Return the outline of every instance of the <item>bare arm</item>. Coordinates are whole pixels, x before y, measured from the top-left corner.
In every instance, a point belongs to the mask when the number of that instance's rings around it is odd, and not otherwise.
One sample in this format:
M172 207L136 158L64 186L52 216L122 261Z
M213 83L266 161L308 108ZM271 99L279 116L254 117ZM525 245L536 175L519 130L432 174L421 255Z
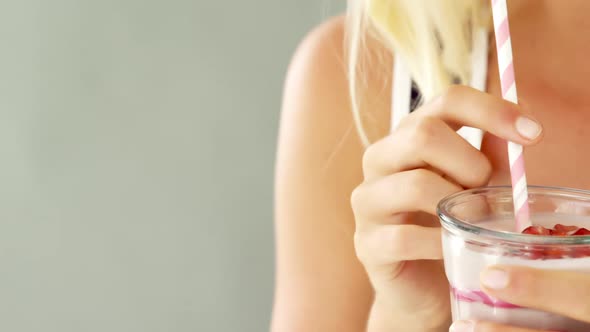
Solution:
M353 240L355 226L350 204L351 191L362 181L361 164L363 149L354 128L349 103L343 49L342 19L337 19L327 23L312 32L300 46L292 62L286 82L278 150L275 196L276 200L277 278L272 330L276 332L323 331L364 331L372 302L372 290L362 266L356 258Z
M303 331L364 331L372 305L370 329L374 331L447 331L451 317L448 287L441 259L440 228L435 213L438 202L447 195L461 190L486 184L494 171L487 156L470 145L455 132L462 126L476 127L501 138L525 145L536 144L542 135L538 124L534 132L518 132L519 123L536 123L533 118L524 118L520 107L495 96L463 86L453 86L405 118L394 133L376 141L364 152L353 130L342 59L342 25L336 21L319 28L303 43L294 59L287 79L277 167L276 209L277 235L277 287L273 331L278 332ZM388 123L388 109L378 91L392 91L386 85L369 87L363 99L371 102L361 108L374 113L369 128ZM380 63L373 74L383 74L390 66ZM372 75L365 82L379 82L379 75ZM352 209L356 218L356 228L349 202L353 188ZM356 259L354 243L365 270ZM369 283L364 270L369 273L373 287ZM361 172L361 158L365 168ZM380 130L381 137L387 132Z

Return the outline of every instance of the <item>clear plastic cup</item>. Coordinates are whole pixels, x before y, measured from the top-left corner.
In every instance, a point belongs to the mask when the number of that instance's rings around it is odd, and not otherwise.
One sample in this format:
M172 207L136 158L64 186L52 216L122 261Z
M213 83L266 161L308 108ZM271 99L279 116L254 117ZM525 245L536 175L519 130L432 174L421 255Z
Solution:
M514 216L511 187L490 187L465 191L451 196L440 202L438 212L443 228L443 246L445 269L450 285L453 321L469 319L486 320L525 328L574 332L590 332L590 324L577 321L550 313L521 307L492 298L480 290L480 273L485 267L498 264L526 266L535 268L548 269L574 270L581 272L590 272L590 236L547 236L525 235L515 232ZM572 189L544 187L529 187L529 201L531 218L534 224L551 228L556 224L573 225L590 229L590 192Z

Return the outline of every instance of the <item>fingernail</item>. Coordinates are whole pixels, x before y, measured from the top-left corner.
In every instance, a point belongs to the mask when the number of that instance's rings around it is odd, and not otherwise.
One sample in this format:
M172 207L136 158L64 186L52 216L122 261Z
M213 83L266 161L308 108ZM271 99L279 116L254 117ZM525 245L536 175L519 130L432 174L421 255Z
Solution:
M474 332L475 330L475 323L472 321L458 321L454 323L453 323L449 331L450 332Z
M518 133L525 138L532 140L536 139L541 133L542 127L538 123L531 119L523 116L520 116L516 121L515 127Z
M497 268L494 268L486 270L482 273L481 280L482 284L487 288L499 290L507 287L509 282L509 277L507 272L503 270Z

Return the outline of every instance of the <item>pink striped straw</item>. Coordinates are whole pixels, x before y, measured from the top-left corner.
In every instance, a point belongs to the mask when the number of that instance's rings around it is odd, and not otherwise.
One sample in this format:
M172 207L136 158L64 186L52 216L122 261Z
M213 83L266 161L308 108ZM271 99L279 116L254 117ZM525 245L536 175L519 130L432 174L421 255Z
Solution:
M502 93L504 99L514 103L518 103L513 62L513 58L506 0L491 0L497 48L498 64L501 79ZM523 146L512 142L508 142L508 150L513 191L514 206L517 231L521 232L531 225L527 185L523 152Z

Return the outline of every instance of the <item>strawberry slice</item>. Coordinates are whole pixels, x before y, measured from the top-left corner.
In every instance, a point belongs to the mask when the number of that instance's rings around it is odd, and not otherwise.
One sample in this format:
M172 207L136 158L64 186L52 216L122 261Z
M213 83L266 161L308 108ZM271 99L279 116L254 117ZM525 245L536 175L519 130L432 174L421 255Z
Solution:
M586 257L590 257L590 246L582 246L579 248L572 248L568 249L565 247L562 248L558 247L547 247L543 246L529 252L527 258L535 260L538 259L558 259L566 257L572 257L577 258ZM552 229L548 229L542 226L530 226L521 233L525 234L541 236L590 236L590 230L583 228L579 228L575 226L568 226L560 224L556 224Z
M576 226L568 226L560 224L556 224L553 228L554 231L561 233L569 234L571 231L572 233L578 230L578 227Z
M546 259L556 259L563 258L565 254L565 251L562 249L553 247L551 248L546 248L543 252L543 258Z
M586 236L590 235L590 230L589 230L585 228L580 228L574 233L572 234L575 236Z
M571 256L575 258L580 258L589 257L590 255L590 248L584 247L580 248L574 249Z
M558 230L550 229L550 232L551 236L565 236L570 234L567 232L562 230Z
M543 235L541 236L551 235L551 230L541 226L531 226L527 228L521 233L525 234L534 235Z

